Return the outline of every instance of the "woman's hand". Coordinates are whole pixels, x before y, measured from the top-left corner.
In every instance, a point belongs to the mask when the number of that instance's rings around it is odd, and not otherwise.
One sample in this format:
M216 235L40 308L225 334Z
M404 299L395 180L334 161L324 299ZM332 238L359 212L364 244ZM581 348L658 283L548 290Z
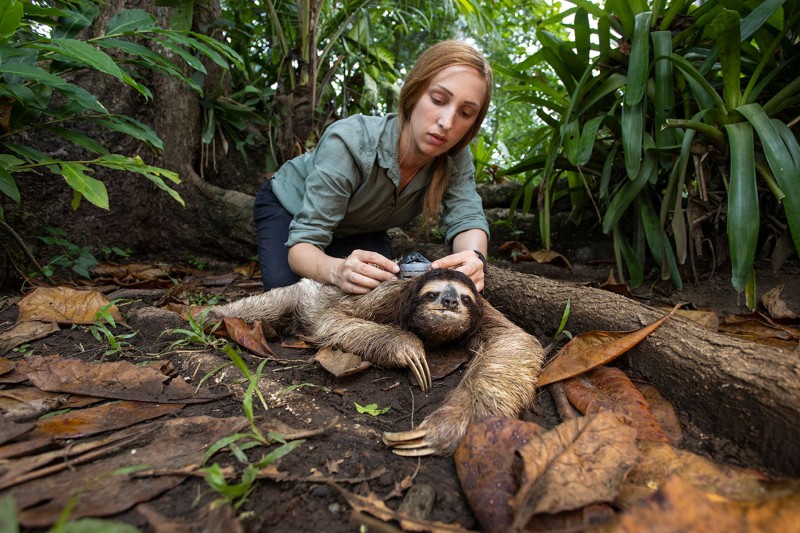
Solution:
M478 255L474 250L470 249L455 253L444 257L431 263L431 269L442 268L450 268L461 272L470 277L479 292L483 290L485 276L484 271L484 264Z
M366 294L383 282L395 279L399 268L395 262L376 252L360 250L354 250L348 257L338 263L333 272L333 283L344 292L358 294Z

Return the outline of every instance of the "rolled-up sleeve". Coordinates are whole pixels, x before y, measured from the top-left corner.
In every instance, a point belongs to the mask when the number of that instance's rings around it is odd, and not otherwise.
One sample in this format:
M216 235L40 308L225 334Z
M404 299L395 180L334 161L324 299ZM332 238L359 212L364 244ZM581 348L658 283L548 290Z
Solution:
M287 246L292 246L300 242L311 243L323 249L330 244L334 231L345 215L350 197L359 185L362 173L357 156L361 137L350 127L345 125L338 126L334 125L326 131L315 149L311 171L305 180L305 190L301 209L296 213L290 226Z
M475 170L470 150L465 148L451 160L451 182L443 198L444 206L442 217L442 222L446 227L445 239L447 244L451 244L454 237L464 231L472 229L479 229L485 232L488 238L490 234L489 226L483 208L481 198L477 192L474 178Z

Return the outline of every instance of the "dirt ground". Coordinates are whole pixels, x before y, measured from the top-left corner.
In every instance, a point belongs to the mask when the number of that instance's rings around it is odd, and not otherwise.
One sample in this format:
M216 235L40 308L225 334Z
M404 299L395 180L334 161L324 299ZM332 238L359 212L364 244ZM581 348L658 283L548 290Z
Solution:
M426 519L479 531L480 527L464 499L451 457L404 458L393 455L381 441L382 432L410 430L437 406L463 375L464 366L435 382L430 393L422 393L406 371L371 368L347 378L336 378L311 361L313 350L287 348L280 341L270 343L278 358L266 362L261 383L270 410L257 410L258 424L264 431L273 430L288 436L300 431L320 430L277 462L271 479L259 479L237 512L244 531L357 531L367 518L358 519L340 489L383 501L394 510L410 492L433 489L432 510ZM216 294L232 299L258 290L257 284L247 280L214 287L202 286L202 276L168 297L166 290L134 293L120 307L131 329L138 332L121 353L106 357L107 344L97 341L84 327L62 328L60 332L29 344L24 353L6 354L11 357L58 354L87 361L129 360L135 363L167 359L191 386L203 380L217 391L230 391L229 397L188 406L169 417L188 417L202 414L217 417L242 416L242 375L232 366L215 371L229 360L221 351L199 347L169 349L175 335L162 335L167 329L187 326L178 316L159 307L167 300L188 303L202 293L206 299ZM204 511L218 496L201 477L187 476L183 482L146 503L146 508L136 507L110 518L133 525L143 531L158 531L168 521L194 525L183 531L201 531ZM746 312L743 303L730 287L728 277L722 271L700 286L688 285L681 293L666 294L648 290L644 300L661 305L686 300L698 307L714 308L722 315ZM559 266L528 264L514 266L521 270L581 283L600 282L608 275L609 264L576 264L574 274ZM790 309L800 310L800 266L792 260L776 275L765 265L759 269L761 292L781 282L785 285L784 298ZM549 428L559 423L549 393L539 393L532 409L521 417ZM13 294L0 303L0 331L12 325L18 316ZM389 411L379 416L358 413L354 404L374 404ZM241 470L241 464L223 452L212 460ZM252 448L246 452L252 461L261 457L265 448ZM253 371L262 359L247 354L247 363ZM392 530L387 524L369 530ZM116 287L106 287L112 295Z

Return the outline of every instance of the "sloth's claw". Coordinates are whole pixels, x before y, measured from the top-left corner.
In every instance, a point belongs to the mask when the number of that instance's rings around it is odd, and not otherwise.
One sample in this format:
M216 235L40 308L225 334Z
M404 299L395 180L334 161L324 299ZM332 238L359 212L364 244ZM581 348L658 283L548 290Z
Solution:
M432 385L432 380L427 361L424 356L420 357L415 354L406 355L406 363L414 375L422 391L425 392L429 391Z
M384 432L383 439L384 444L391 448L393 453L400 456L413 457L418 457L430 455L437 453L425 439L427 431L417 429L403 432Z

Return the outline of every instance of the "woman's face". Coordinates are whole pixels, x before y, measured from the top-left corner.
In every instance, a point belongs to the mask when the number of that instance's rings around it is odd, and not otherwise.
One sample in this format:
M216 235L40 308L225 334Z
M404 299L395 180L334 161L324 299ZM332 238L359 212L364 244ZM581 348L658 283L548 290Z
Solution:
M485 97L485 80L474 68L462 65L455 65L442 70L432 78L427 88L415 106L403 131L400 148L408 150L403 156L412 158L415 163L424 163L446 152L462 139L475 122Z

